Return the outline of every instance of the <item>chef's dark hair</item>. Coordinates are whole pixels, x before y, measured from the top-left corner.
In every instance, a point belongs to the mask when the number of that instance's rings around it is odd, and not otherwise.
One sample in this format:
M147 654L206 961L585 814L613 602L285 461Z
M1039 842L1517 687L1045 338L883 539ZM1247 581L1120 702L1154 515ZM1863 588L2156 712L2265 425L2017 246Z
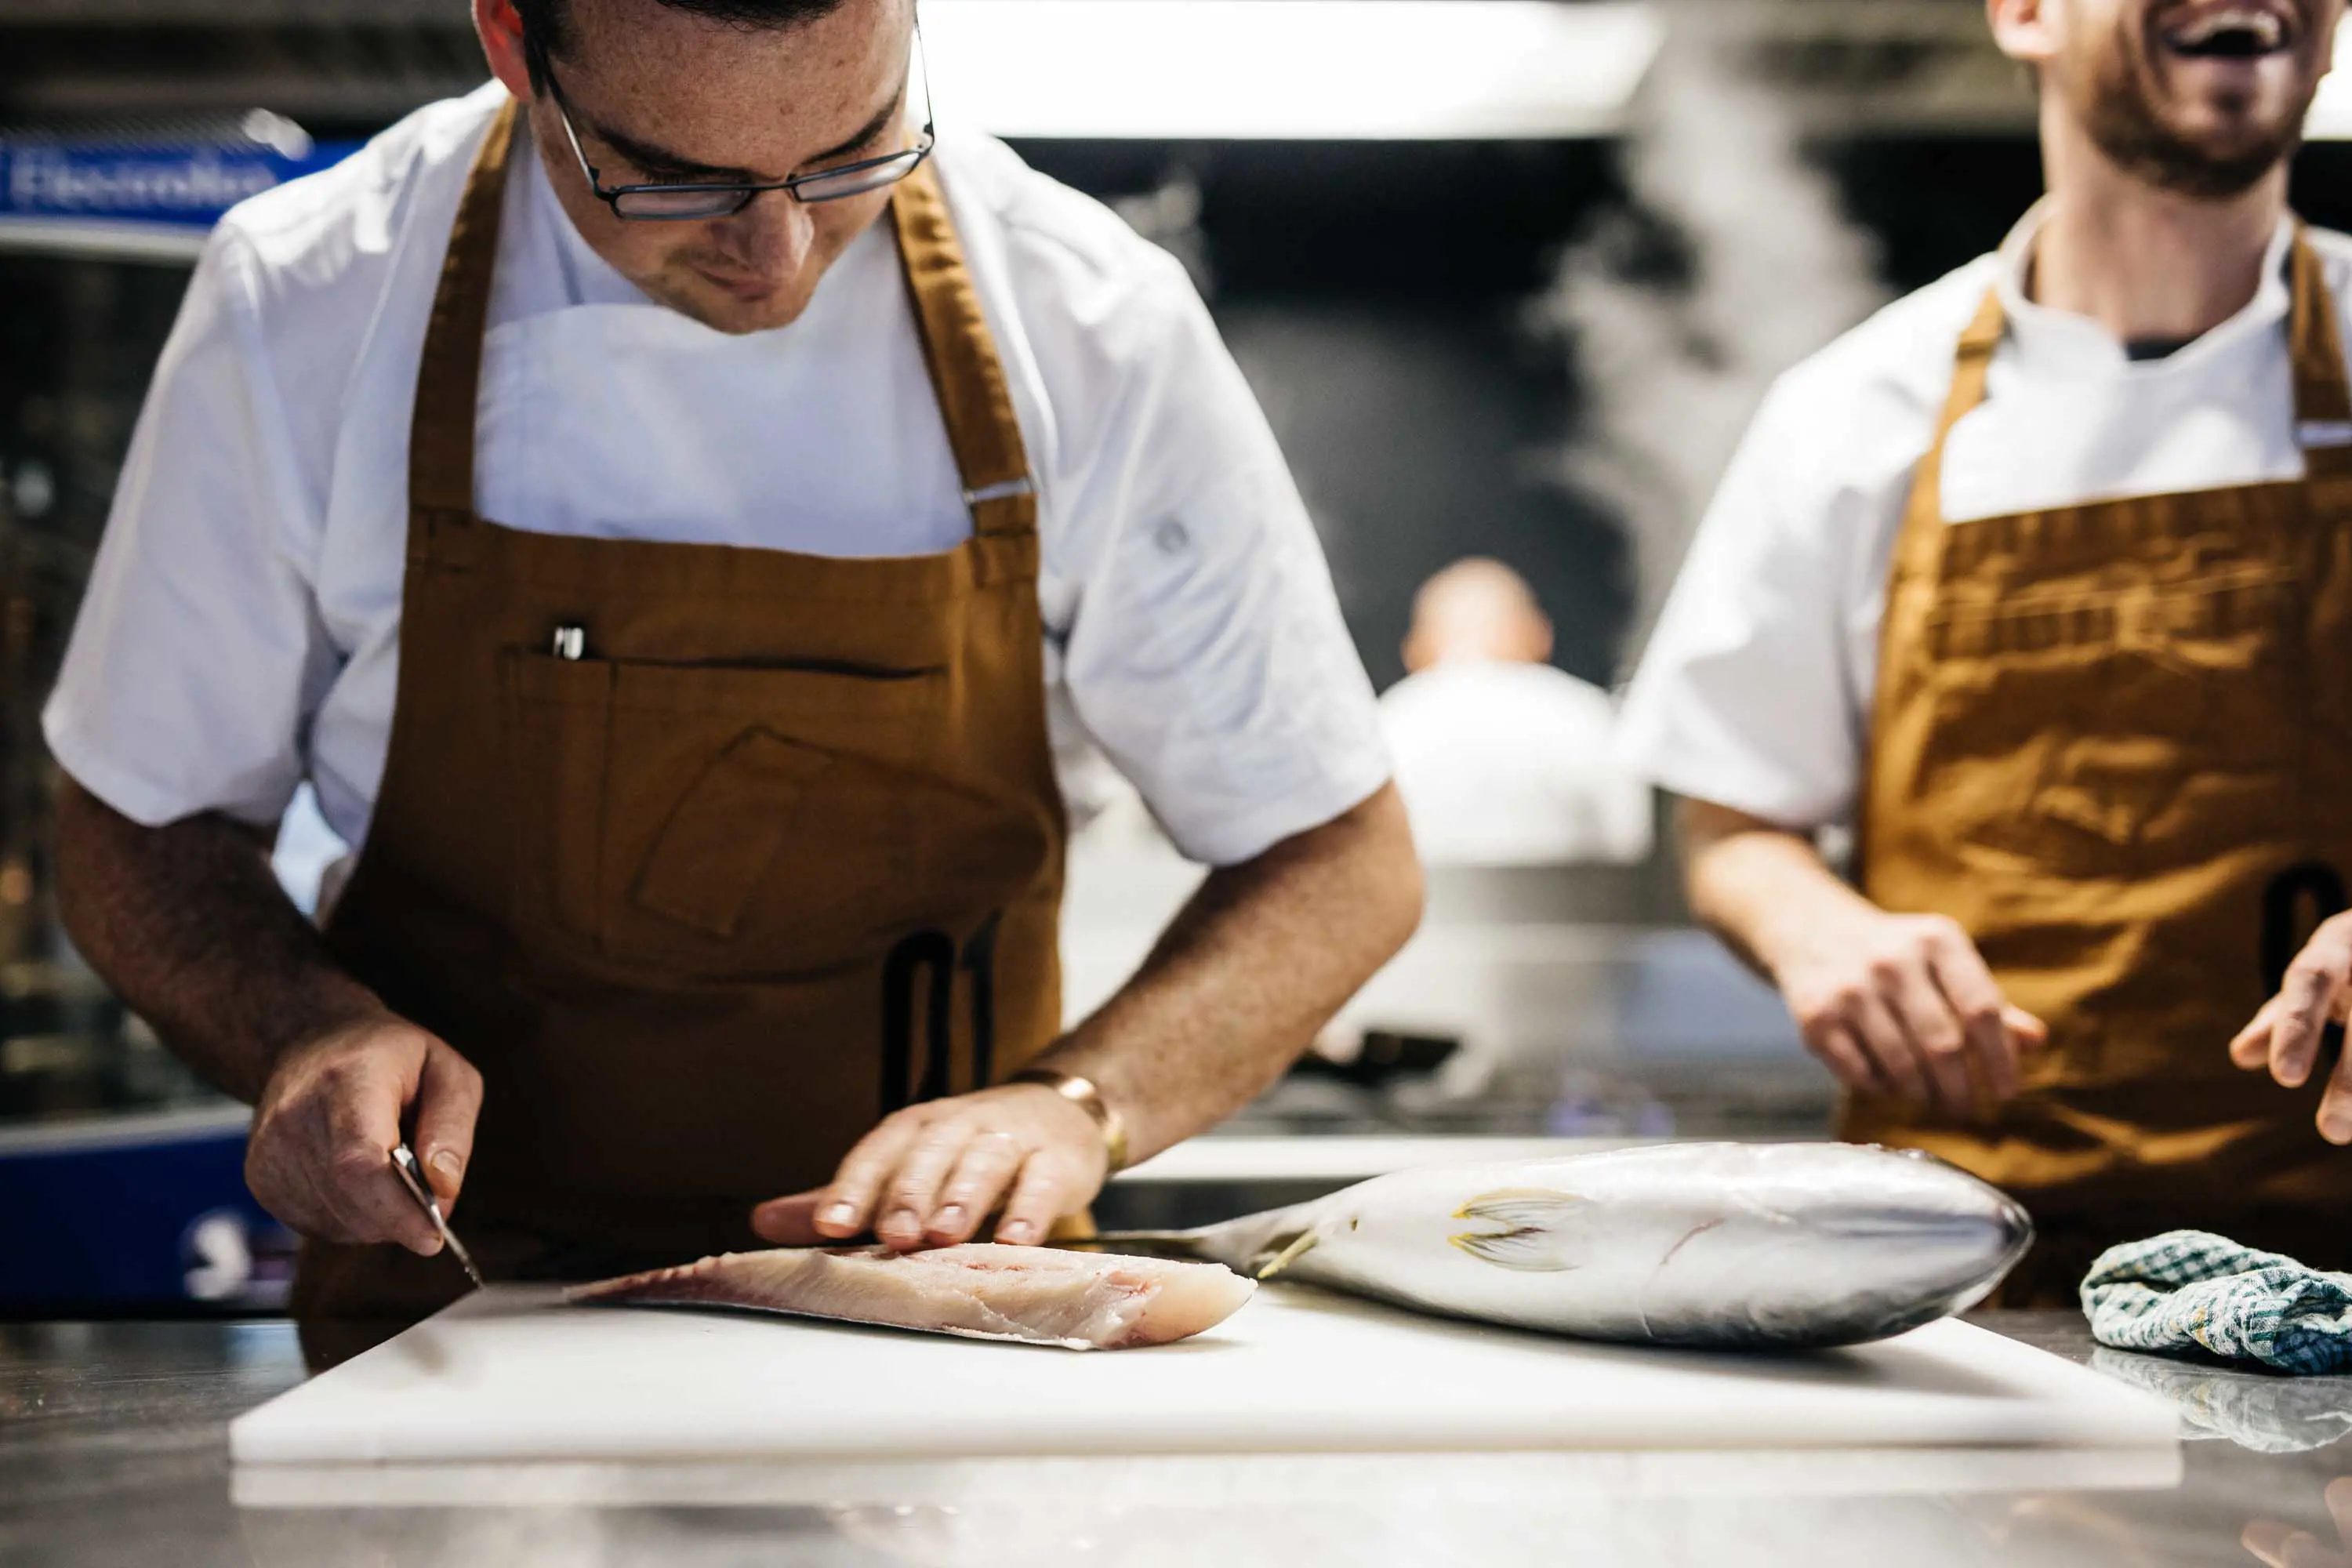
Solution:
M753 30L783 30L820 18L837 9L844 0L660 0L660 4L729 25ZM513 0L527 36L548 56L561 55L565 48L568 0ZM538 75L538 58L535 53L530 63L534 78Z

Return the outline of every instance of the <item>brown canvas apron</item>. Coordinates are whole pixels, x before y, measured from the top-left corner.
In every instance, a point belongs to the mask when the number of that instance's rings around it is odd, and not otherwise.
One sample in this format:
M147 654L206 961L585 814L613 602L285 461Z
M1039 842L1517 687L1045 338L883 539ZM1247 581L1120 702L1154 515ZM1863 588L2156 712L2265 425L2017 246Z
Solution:
M2179 1226L2211 1228L2334 1268L2352 1264L2352 1153L2328 1146L2314 1129L2318 1084L2294 1092L2233 1067L2225 1053L2319 917L2341 909L2352 856L2352 407L2334 306L2314 252L2299 239L2293 249L2291 339L2306 479L1946 523L1938 487L1947 438L1980 401L2005 319L1990 295L1961 342L1950 398L1910 497L1892 569L1861 843L1864 892L1885 909L1950 915L1971 934L2009 997L2052 1025L2052 1044L2025 1061L2021 1096L1982 1124L1868 1099L1847 1107L1843 1136L1927 1149L2013 1192L2033 1211L2043 1239L2003 1291L2010 1304L2073 1304L2082 1272L2105 1246Z
M1061 1022L1056 931L1066 828L1045 728L1035 494L1003 373L931 168L897 187L893 224L938 402L974 520L974 536L945 554L874 559L520 531L474 515L476 388L515 116L509 106L481 147L453 231L424 350L414 416L398 697L384 774L362 857L326 933L335 954L397 1011L447 1040L482 1071L486 1100L457 1220L493 1278L573 1278L758 1244L747 1218L755 1202L824 1184L856 1140L897 1106L1000 1080L1052 1040ZM456 1263L387 1247L310 1247L297 1276L299 1317L414 1321L465 1289Z

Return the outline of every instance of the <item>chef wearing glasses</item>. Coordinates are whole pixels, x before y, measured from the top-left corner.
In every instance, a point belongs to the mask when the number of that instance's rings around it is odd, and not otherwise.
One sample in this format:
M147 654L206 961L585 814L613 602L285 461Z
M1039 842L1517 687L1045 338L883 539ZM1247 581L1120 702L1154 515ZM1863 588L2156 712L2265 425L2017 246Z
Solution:
M2352 241L2304 227L2287 208L2287 169L2343 16L2343 0L1990 0L1996 40L2038 76L2047 195L2000 249L1886 310L1782 379L1727 476L1630 696L1622 737L1642 771L1686 799L1682 822L1693 907L1780 986L1811 1047L1847 1087L1846 1136L1929 1150L2011 1190L2034 1212L2042 1240L2002 1289L2011 1305L2074 1305L2084 1271L2105 1247L2181 1226L2215 1230L2335 1270L2352 1260L2351 1068L2322 1055L2352 995L2352 388L2344 354ZM1816 828L1857 822L1857 887L1840 879L1814 847Z
M476 0L494 84L412 115L341 166L240 206L213 237L155 377L47 728L68 782L59 813L61 898L81 950L184 1058L257 1108L247 1173L259 1200L306 1237L296 1304L306 1318L413 1319L461 1290L464 1278L385 1157L405 1138L489 1276L565 1278L778 1241L1037 1242L1082 1210L1110 1171L1209 1126L1263 1088L1412 927L1420 880L1371 702L1306 516L1265 422L1180 268L1098 207L982 137L935 133L911 0ZM1096 1016L1064 1028L1055 943L1066 824L1056 764L1088 746L1108 753L1183 848L1215 869L1136 977ZM357 861L319 925L295 912L267 868L272 826L305 779Z

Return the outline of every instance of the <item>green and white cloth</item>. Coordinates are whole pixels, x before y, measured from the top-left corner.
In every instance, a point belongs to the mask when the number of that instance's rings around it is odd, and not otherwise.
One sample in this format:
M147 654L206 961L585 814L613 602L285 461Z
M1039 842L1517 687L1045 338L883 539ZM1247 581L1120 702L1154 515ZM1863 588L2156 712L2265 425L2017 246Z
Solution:
M2097 1258L2081 1286L2081 1302L2098 1342L2117 1349L2167 1352L2197 1352L2303 1375L2352 1372L2352 1275L2316 1270L2282 1255L2261 1251L2210 1233L2183 1230L2110 1248Z

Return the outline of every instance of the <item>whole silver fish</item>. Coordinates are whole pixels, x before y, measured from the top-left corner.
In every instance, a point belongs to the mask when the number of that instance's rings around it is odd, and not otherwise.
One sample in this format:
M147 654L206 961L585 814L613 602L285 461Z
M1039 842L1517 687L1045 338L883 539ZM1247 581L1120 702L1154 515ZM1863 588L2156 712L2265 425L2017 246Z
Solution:
M1517 1163L1411 1169L1372 1179L1317 1201L1189 1231L1106 1235L1096 1246L1213 1260L1261 1279L1282 1276L1427 1311L1606 1341L1737 1348L1823 1347L1864 1342L1896 1334L1970 1306L1988 1293L2030 1246L2033 1229L2024 1209L1996 1189L1930 1156L1853 1144L1666 1144Z

